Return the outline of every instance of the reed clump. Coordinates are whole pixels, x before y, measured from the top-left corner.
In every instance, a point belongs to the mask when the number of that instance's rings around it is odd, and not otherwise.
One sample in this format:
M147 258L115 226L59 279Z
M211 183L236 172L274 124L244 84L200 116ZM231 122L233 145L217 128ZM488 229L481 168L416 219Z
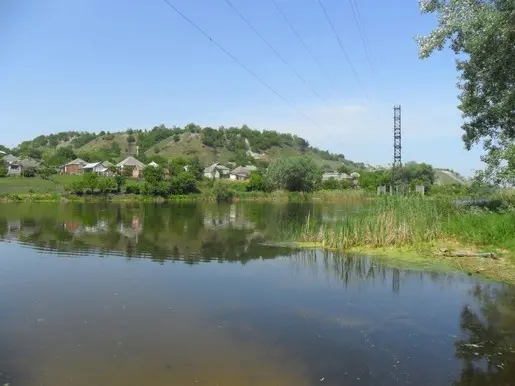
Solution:
M515 250L515 211L495 212L472 208L460 209L448 201L414 197L386 197L371 200L358 211L350 211L335 221L326 221L309 216L302 224L282 224L282 229L278 237L285 240L314 244L331 249L376 248L425 246L446 241L470 243L476 246L486 245Z

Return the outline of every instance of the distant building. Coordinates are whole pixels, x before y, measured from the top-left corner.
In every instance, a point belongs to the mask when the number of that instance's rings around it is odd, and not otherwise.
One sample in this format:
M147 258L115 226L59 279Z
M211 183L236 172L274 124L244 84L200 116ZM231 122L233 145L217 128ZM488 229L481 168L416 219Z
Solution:
M155 167L155 168L159 167L159 163L158 165L155 161L153 161L149 163L148 166Z
M64 173L70 175L74 174L78 174L82 172L82 168L86 165L87 165L87 162L79 158L75 159L75 160L71 161L64 166Z
M322 181L326 181L332 179L339 181L351 179L351 178L352 177L345 173L341 173L334 171L332 172L327 172L323 173L322 177Z
M120 162L116 165L118 169L124 171L122 170L130 169L132 170L137 167L141 170L145 167L145 164L138 160L134 157L132 156L127 157L127 158Z
M82 171L85 173L94 173L94 174L107 176L111 174L110 170L109 172L109 167L110 163L107 161L103 161L105 162L99 162L89 163L83 166Z
M3 156L2 160L4 163L6 167L11 163L20 161L20 159L10 154L8 154Z
M248 179L251 173L252 172L257 170L257 167L252 165L248 165L246 166L240 166L236 168L230 172L230 179L232 180L243 181Z
M22 160L10 162L7 167L9 176L18 176L22 175L24 169L34 169L36 170L41 168L41 163L37 161L28 158Z
M145 167L146 166L141 167L139 166L135 166L132 170L132 177L138 179L143 177L143 170Z
M204 171L204 177L211 179L217 179L224 178L228 177L230 173L230 169L218 163L215 163L210 166L205 168Z

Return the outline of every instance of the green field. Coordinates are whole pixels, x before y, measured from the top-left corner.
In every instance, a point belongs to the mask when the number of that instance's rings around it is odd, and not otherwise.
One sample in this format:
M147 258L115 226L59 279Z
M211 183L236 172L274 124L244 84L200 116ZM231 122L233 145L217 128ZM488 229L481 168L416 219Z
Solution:
M64 190L62 186L55 182L37 177L32 178L16 177L6 177L4 178L0 178L0 194L17 194L40 193L52 193L61 192Z

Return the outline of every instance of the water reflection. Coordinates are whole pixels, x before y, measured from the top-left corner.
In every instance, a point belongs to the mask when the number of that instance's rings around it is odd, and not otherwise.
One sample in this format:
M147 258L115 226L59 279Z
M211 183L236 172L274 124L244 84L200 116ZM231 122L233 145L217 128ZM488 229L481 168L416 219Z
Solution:
M25 385L149 384L302 385L324 384L333 385L512 385L515 378L515 290L510 286L489 283L455 273L429 272L395 268L373 259L313 250L296 250L265 245L266 238L285 222L302 221L307 215L332 220L350 208L307 204L259 205L19 204L2 206L0 216L0 270L0 384ZM80 258L55 258L55 254Z

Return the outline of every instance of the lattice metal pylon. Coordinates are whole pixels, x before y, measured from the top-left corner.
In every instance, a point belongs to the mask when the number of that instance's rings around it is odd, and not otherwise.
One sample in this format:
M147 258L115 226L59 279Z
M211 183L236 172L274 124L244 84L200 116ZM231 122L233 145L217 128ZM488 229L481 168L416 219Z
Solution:
M394 157L392 171L392 180L393 184L399 184L401 179L402 159L402 143L401 120L401 106L397 104L394 108Z

